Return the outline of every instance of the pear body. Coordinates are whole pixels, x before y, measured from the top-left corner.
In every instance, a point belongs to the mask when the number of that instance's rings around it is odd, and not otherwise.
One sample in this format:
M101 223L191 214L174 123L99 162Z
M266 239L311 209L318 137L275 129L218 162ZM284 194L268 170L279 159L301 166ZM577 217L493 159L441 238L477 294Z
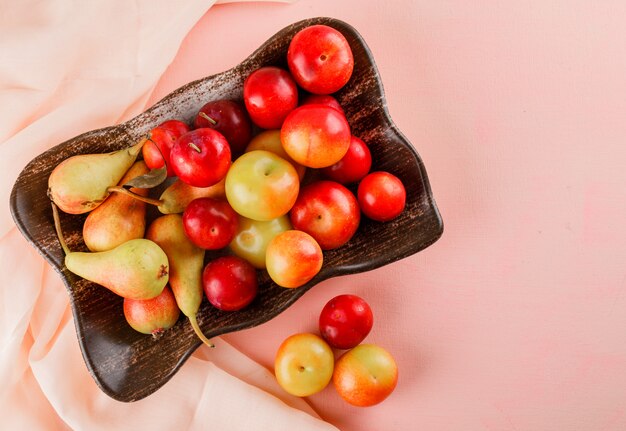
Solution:
M145 216L146 212L146 204L132 197L119 193L113 193L99 206L89 213L83 226L83 239L89 250L96 252L109 250L131 239L143 238L146 226ZM150 172L144 161L137 161L129 170L119 182L120 186L134 178ZM148 194L148 189L130 188L132 192L144 196Z
M202 278L205 250L198 247L190 241L184 232L182 216L178 214L170 214L159 217L152 222L147 230L146 237L160 246L168 257L170 267L169 282L180 310L188 317L195 316L203 299Z
M198 198L208 197L216 199L225 199L225 178L216 184L210 187L202 188L191 186L178 179L163 192L160 198L163 202L158 208L161 213L166 214L171 214L182 213L190 202Z
M107 190L110 186L115 186L134 163L144 141L131 147L109 153L79 155L68 158L55 167L49 178L48 185L48 194L51 200L63 211L70 214L80 214L88 212L100 205L109 194Z
M123 305L124 316L131 327L137 331L144 334L151 334L156 337L175 325L180 315L180 311L176 304L174 296L170 288L166 286L160 295L148 300L136 300L124 298Z
M107 251L90 253L80 252L72 252L66 255L65 264L68 270L81 277L101 285L124 298L135 299L150 299L160 295L169 278L169 265L166 253L154 242L146 239L133 239Z

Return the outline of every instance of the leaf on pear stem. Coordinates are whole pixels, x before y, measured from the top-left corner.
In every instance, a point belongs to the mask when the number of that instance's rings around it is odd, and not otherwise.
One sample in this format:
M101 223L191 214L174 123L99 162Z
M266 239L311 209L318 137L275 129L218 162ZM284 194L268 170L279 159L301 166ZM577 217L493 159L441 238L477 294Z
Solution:
M125 183L122 187L132 187L146 189L153 188L161 184L166 180L167 176L167 170L166 165L162 167L157 169L152 169L148 173L134 178Z

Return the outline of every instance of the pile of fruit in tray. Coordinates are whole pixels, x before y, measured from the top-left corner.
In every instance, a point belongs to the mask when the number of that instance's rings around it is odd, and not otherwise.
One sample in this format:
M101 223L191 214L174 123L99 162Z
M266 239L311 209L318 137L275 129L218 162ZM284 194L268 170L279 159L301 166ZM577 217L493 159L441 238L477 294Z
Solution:
M342 34L329 26L315 25L301 30L292 38L287 54L288 70L271 66L258 68L244 79L243 104L232 100L213 100L200 108L192 126L173 118L152 129L138 144L112 153L78 155L65 160L52 171L48 183L58 235L66 255L65 264L69 271L105 287L124 298L124 316L133 329L156 337L176 323L181 312L188 317L197 335L210 346L195 319L204 296L214 307L226 311L238 311L253 302L258 290L257 272L264 269L278 286L296 289L311 280L323 266L323 250L337 249L347 243L357 231L362 215L378 222L391 221L404 210L406 195L403 183L390 172L371 172L372 158L366 142L353 135L340 103L331 95L343 87L351 77L354 64L351 48ZM63 240L57 209L70 214L89 213L83 227L83 240L91 252L71 252ZM162 183L168 177L177 177L158 199L148 197L148 190ZM163 214L146 227L146 204L156 205ZM227 249L229 254L204 263L206 250ZM307 169L317 171L313 181L301 183ZM287 391L294 392L284 377L278 380ZM306 366L294 376L307 377ZM300 89L308 95L299 102ZM315 335L314 343L326 343ZM287 351L291 340L278 353ZM397 373L394 366L393 390ZM136 161L141 152L144 161ZM346 185L356 190L356 196Z

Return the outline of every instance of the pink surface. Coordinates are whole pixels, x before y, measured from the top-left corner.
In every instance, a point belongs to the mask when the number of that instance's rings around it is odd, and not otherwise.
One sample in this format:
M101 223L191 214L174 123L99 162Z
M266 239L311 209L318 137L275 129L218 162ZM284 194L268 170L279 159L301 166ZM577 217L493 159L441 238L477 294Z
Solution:
M424 252L369 273L329 280L314 288L286 312L266 325L228 336L227 340L270 369L279 343L291 333L316 330L317 315L327 300L339 293L356 293L367 299L375 312L375 327L367 340L384 346L396 357L401 373L396 393L379 406L359 410L342 402L331 387L309 399L321 416L344 430L574 430L626 430L626 169L626 94L625 3L563 0L519 2L416 1L366 2L359 0L300 1L294 5L242 4L213 7L195 26L151 97L150 104L184 83L234 66L281 27L308 16L332 16L349 22L362 34L375 56L385 87L390 114L424 159L446 228L442 239Z

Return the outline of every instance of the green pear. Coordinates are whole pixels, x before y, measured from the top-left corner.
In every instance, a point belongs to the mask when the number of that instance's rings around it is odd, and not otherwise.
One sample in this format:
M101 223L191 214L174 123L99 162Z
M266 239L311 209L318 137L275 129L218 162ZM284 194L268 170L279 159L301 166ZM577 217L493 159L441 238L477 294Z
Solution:
M70 252L66 254L65 265L68 270L81 277L101 285L124 298L135 299L152 299L160 294L169 280L169 265L167 255L155 242L145 239L133 239L107 251L90 253L82 252Z
M147 231L146 238L152 240L162 248L167 255L170 266L170 275L169 282L180 310L188 317L193 328L200 339L208 345L213 347L212 343L205 337L198 325L196 316L203 298L202 278L205 250L198 247L189 240L184 231L182 216L178 214L170 214L159 217L152 222Z
M164 191L160 197L161 204L157 207L162 214L169 214L182 213L190 202L195 199L205 197L209 197L217 199L225 199L225 178L216 184L210 187L202 188L191 186L178 179Z
M146 212L146 204L132 197L123 194L115 193L109 196L102 204L89 213L83 226L83 239L89 250L96 252L109 250L131 239L143 238L146 226L145 216ZM137 161L119 182L120 186L134 178L149 173L148 169L144 161ZM131 188L132 192L147 197L148 189Z
M88 212L100 205L109 194L108 188L116 185L135 161L145 141L143 138L140 142L131 147L109 153L99 154L89 154L73 156L65 160L55 167L49 178L48 185L48 197L63 211L70 214L80 214Z

